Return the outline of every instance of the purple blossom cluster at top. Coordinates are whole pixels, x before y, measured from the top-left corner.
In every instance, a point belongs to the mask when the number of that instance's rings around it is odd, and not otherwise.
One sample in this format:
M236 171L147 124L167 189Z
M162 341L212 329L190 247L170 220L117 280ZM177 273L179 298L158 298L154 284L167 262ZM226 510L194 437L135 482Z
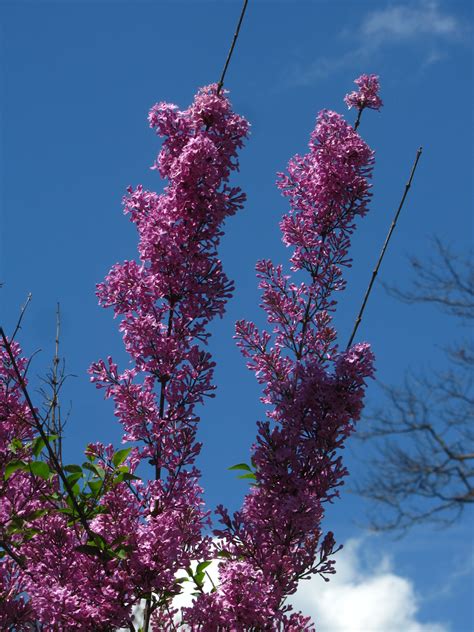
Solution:
M121 626L136 632L132 609L144 603L145 631L170 631L180 628L198 632L314 631L312 621L285 603L302 579L318 573L325 579L334 572L336 543L332 532L323 533L324 504L338 496L346 471L339 453L362 411L366 379L373 375L373 355L367 342L340 352L332 319L337 293L346 287L342 271L351 264L348 253L356 219L368 211L374 153L338 113L324 110L318 116L307 154L293 158L277 183L291 207L280 223L284 242L291 250L291 274L269 260L258 261L256 268L269 327L260 331L254 323L242 320L236 324L237 343L262 387L268 417L260 422L249 468L253 482L240 510L231 515L222 505L217 509L221 526L209 537L210 514L204 509L195 460L201 447L196 438L200 404L213 395L213 360L205 347L212 319L223 314L234 285L224 274L217 252L225 219L241 209L246 195L228 183L231 173L238 168L237 153L248 134L249 124L233 112L228 98L213 85L201 89L185 111L163 102L150 109L149 124L164 139L154 167L168 183L161 194L130 186L123 205L139 234L138 259L116 264L96 290L101 305L115 311L131 365L122 371L112 358L95 362L90 368L91 380L111 399L124 432L122 440L136 444L124 457L99 442L87 446L87 470L94 473L90 493L80 492L77 465L66 470L82 505L87 527L77 518L56 476L43 476L37 467L34 424L5 346L0 345L0 551L0 630L30 631L39 623L42 631L112 632ZM192 561L204 562L220 556L219 580L213 591L204 590L203 572L192 577L196 590L192 605L177 612L172 599L181 592L183 576L190 580ZM349 106L380 108L377 77L364 75L356 81L361 91L345 97ZM152 465L153 480L143 481L135 475L141 462ZM11 350L21 372L27 367L15 342Z
M353 82L359 87L358 91L354 91L349 94L347 94L344 100L349 108L355 107L360 110L366 108L378 110L384 105L379 95L380 86L379 85L379 77L373 74L369 75L363 74Z

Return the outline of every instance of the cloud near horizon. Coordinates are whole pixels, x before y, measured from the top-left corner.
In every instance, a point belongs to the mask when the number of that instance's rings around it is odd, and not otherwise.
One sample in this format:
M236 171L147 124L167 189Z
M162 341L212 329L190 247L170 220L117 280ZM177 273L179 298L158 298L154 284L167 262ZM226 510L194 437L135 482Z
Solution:
M368 540L360 539L351 539L337 556L337 573L327 583L317 576L310 580L301 582L298 591L291 601L295 608L312 617L319 632L449 632L449 628L445 623L435 622L421 622L418 617L419 599L412 581L396 573L393 569L390 557L385 553L375 562L363 554ZM370 547L371 555L375 551Z

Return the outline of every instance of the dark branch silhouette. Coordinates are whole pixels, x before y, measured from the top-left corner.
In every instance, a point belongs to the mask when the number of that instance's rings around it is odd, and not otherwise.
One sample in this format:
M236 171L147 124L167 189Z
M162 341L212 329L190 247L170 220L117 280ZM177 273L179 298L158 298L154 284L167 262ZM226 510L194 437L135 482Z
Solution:
M474 406L473 379L474 351L472 341L467 334L466 340L459 339L445 350L446 364L441 370L434 370L428 375L407 374L402 387L383 386L388 404L367 419L367 428L359 433L359 438L375 440L376 452L371 469L365 480L357 486L356 492L376 502L369 526L377 530L404 530L418 523L433 522L446 526L457 520L468 505L474 503L474 437L473 416ZM428 303L442 310L454 319L457 331L464 327L468 335L474 312L474 269L472 258L455 254L439 240L435 240L434 258L425 262L414 258L410 262L416 277L409 291L391 287L386 288L391 295L408 304Z
M228 54L217 86L217 94L221 94L220 93L222 89L229 64L231 60L236 43L239 36L240 30L246 11L248 3L248 0L244 0L238 22Z
M60 393L67 378L74 376L65 373L65 360L60 358L59 352L60 342L60 330L61 326L60 313L60 307L58 302L56 312L56 320L55 349L51 367L45 377L40 379L45 385L38 390L43 399L42 422L48 434L56 438L51 440L51 445L59 463L62 463L62 449L64 434L64 429L68 420L69 412L64 415L60 399Z
M375 267L373 271L365 294L349 340L345 349L349 349L352 344L360 324L377 275L389 244L391 237L396 227L398 219L403 208L406 198L411 187L418 163L422 153L422 147L419 147L412 168L409 178L405 186L403 194L387 235ZM360 115L362 110L360 110L354 129L357 130L360 120Z

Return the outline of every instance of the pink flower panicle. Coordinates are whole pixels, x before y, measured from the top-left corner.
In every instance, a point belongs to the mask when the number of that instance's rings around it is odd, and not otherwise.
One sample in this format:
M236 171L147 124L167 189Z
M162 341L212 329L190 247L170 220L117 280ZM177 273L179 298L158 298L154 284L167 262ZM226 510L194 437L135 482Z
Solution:
M237 153L248 134L249 124L234 112L224 92L217 96L215 84L199 90L192 105L184 111L163 102L150 110L149 123L164 140L154 166L168 183L161 194L130 186L124 199L125 211L139 230L139 260L116 264L96 290L102 307L113 307L132 364L122 372L112 358L95 362L90 369L91 379L115 404L115 413L124 427L124 440L137 443L117 468L112 447L93 443L85 450L90 469L102 476L100 507L88 524L93 533L117 553L108 560L80 549L91 545L79 522L71 524L63 511L37 512L44 504L44 494L58 491L56 477L50 481L35 480L22 469L11 476L0 501L0 541L9 543L12 521L27 515L35 532L21 544L22 568L7 558L0 560L0 627L30 630L38 620L46 632L62 629L85 632L129 628L133 608L148 594L160 599L151 617L156 629L174 629L169 618L172 597L182 591L175 575L196 559L208 559L210 538L202 533L209 522L209 514L204 510L198 472L194 463L201 446L196 440L197 406L213 394L213 360L204 346L209 336L207 326L214 317L222 315L234 286L224 273L217 252L225 219L242 208L246 196L228 182L232 173L238 169ZM18 457L9 450L14 438L24 447L33 436L28 411L4 351L0 347L0 482L7 463ZM153 464L156 480L144 482L133 476L143 459ZM12 345L21 371L26 366L16 345ZM64 498L56 500L61 510L68 506Z
M169 183L162 194L145 191L141 186L129 189L124 201L125 211L136 225L139 233L139 262L129 261L114 266L104 282L98 286L98 297L103 306L112 306L116 314L122 317L121 328L126 349L133 361L133 368L121 374L110 360L107 366L102 360L91 367L92 380L115 400L117 415L124 426L125 440L141 441L146 445L142 456L151 460L157 468L173 472L193 462L199 448L193 440L198 419L193 409L213 392L212 378L214 364L202 345L208 338L207 324L217 315L222 315L234 285L224 274L217 252L224 220L242 207L245 197L241 190L228 184L230 173L238 168L237 153L248 133L248 123L241 117L233 113L226 96L216 94L216 85L199 90L193 105L183 112L173 105L159 102L149 113L150 126L165 139L154 166Z
M221 584L217 592L196 599L190 620L200 622L219 614L213 629L217 630L223 616L231 629L314 630L311 622L284 605L285 599L296 591L299 580L318 573L325 579L334 572L334 554L337 549L332 531L324 535L321 528L325 504L337 497L346 472L340 452L361 414L366 381L373 373L373 355L367 343L357 344L343 353L338 350L331 314L335 307L335 293L344 289L343 270L351 264L348 253L356 219L366 214L371 195L370 182L374 160L373 152L339 114L324 109L318 116L306 155L294 157L289 163L287 174L279 174L278 186L289 200L290 209L281 222L284 243L292 249L291 261L293 274L309 273L309 281L297 281L270 261L259 261L256 267L262 299L270 329L260 331L252 322L240 321L236 324L237 343L263 389L262 401L268 407L266 420L258 423L258 436L252 450L252 470L256 479L240 510L231 517L224 507L218 507L222 528L215 531L228 558L221 566ZM249 603L251 582L260 582L261 607L232 610L232 602ZM246 579L237 584L233 578L243 572ZM360 80L361 89L367 97L367 82ZM374 78L368 83L375 90Z
M101 304L114 310L121 318L120 326L126 349L132 360L132 367L121 373L112 359L98 362L91 367L92 381L114 400L116 414L125 428L124 441L140 442L134 458L146 459L154 466L158 479L140 487L141 503L134 528L128 524L127 530L136 540L136 555L129 560L136 568L135 586L160 594L176 594L180 590L175 581L175 572L190 565L191 559L205 559L209 554L209 538L200 535L209 518L204 509L194 461L201 448L195 437L199 418L194 408L213 393L213 361L204 346L209 336L207 325L216 316L222 316L234 286L224 273L217 252L225 219L243 207L245 196L240 189L229 184L230 173L238 169L237 153L248 134L249 124L234 112L225 94L216 95L216 84L200 89L189 109L181 111L174 105L159 102L149 113L150 125L164 141L153 168L169 181L162 194L130 187L124 201L125 211L139 231L139 260L115 265L97 291ZM99 526L104 535L110 527L105 518ZM109 502L134 503L130 497L125 500L111 497Z
M191 465L199 448L194 442L195 426L198 420L193 408L212 392L213 361L201 345L209 335L205 326L217 315L222 315L234 287L223 272L217 253L224 220L242 207L245 197L239 189L228 185L229 174L238 167L236 154L248 132L248 123L233 112L225 95L216 96L216 86L200 89L191 108L181 112L175 105L160 103L152 108L149 115L150 126L165 139L154 166L170 182L161 195L143 190L141 186L129 189L124 201L125 211L138 228L140 262L128 261L113 267L104 283L98 285L98 295L102 306L112 306L116 314L122 316L121 328L126 348L134 363L133 368L119 375L115 365L101 361L91 367L92 380L116 401L116 413L125 428L125 440L142 441L146 447L142 454L159 467L175 473L182 465ZM163 408L162 393L167 404Z
M383 103L379 95L380 86L379 85L379 77L374 74L363 74L354 81L359 89L346 95L344 100L349 109L354 107L360 110L367 108L371 109L380 110L383 105Z

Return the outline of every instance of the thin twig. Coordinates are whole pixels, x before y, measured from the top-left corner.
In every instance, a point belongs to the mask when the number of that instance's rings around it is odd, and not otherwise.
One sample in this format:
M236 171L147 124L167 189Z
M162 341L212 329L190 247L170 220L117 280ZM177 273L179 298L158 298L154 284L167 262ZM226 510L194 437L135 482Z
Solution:
M0 335L8 355L17 380L34 421L34 425L45 445L51 462L55 471L58 475L62 482L65 490L70 499L80 521L86 533L91 540L97 543L96 534L92 531L72 489L51 445L48 435L44 431L41 421L32 402L23 377L19 369L17 364L9 342L2 327L0 327Z
M25 565L23 558L15 552L11 546L6 542L4 541L0 541L0 547L2 547L7 554L17 563L20 568L24 570L26 568Z
M10 339L12 342L21 327L21 323L26 310L30 302L32 297L32 293L29 293L25 302L21 309L19 317L14 331Z
M55 439L53 448L60 464L62 464L62 440L63 426L61 422L61 414L58 397L61 381L58 377L59 359L60 325L60 306L57 302L56 317L56 325L55 350L51 375L52 398L51 403L51 421L49 426L53 435L57 435L57 439Z
M373 272L367 289L351 335L347 345L346 350L350 347L352 343L362 319L363 314L373 286L391 237L397 223L398 218L402 209L409 190L411 186L418 163L422 153L422 147L420 147L417 152L416 156L409 179L407 183L397 211L390 227L378 260L375 268Z
M219 95L221 91L223 86L226 73L234 50L239 34L240 30L248 4L248 0L244 0L244 1L240 16L231 46L229 50L227 58L219 81L217 87L217 95Z
M362 113L364 108L359 108L358 113L358 115L354 125L354 131L357 131L360 124L361 118Z

